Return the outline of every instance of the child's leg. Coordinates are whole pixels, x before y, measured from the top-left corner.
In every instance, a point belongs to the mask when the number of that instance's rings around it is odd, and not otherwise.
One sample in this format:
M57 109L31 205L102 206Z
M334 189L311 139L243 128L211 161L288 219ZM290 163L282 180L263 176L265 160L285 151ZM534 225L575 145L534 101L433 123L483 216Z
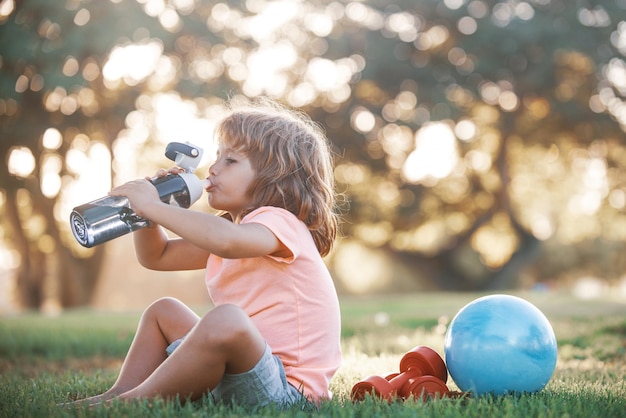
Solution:
M186 398L196 399L216 387L225 372L233 374L242 373L252 369L262 356L266 342L245 312L234 305L221 305L208 312L198 323L184 341L168 359L160 364L152 374L139 385L121 395L119 399L128 399L161 396L165 398L172 398L178 395L183 402Z
M172 342L188 333L194 325L198 322L199 318L193 311L181 302L173 298L164 298L158 300L151 305L143 313L135 336L123 364L117 380L111 390L119 394L129 390L142 383L167 357L165 349Z
M131 389L142 383L167 357L165 349L172 342L184 336L198 322L199 318L194 312L181 302L173 298L164 298L156 301L145 310L140 320L136 334L121 368L120 374L112 387L105 393L79 401L92 404L101 402L114 397Z

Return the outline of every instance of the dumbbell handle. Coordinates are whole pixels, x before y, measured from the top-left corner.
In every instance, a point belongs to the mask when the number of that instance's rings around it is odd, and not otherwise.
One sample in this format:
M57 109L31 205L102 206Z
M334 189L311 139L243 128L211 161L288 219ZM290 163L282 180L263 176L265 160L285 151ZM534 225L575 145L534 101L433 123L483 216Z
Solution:
M421 371L416 369L396 374L391 375L386 377L386 380L388 380L392 388L393 392L397 393L399 394L404 386L411 380L422 376Z

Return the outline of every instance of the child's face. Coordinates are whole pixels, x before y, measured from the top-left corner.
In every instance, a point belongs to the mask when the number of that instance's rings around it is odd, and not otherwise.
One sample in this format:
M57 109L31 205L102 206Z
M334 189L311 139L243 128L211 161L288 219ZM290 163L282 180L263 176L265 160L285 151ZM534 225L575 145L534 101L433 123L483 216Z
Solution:
M255 177L255 173L248 157L244 152L236 151L229 147L227 143L222 142L218 148L217 159L209 169L209 178L211 185L206 189L208 194L208 202L212 208L229 212L234 219L238 218L242 211L248 208L251 200L247 192L251 184Z

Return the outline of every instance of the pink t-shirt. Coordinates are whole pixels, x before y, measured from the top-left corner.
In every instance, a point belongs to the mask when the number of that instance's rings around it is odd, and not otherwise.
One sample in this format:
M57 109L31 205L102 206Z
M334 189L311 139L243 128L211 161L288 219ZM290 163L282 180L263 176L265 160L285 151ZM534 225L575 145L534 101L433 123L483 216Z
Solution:
M341 363L340 334L340 313L338 300L333 281L323 261L305 224L287 210L275 207L261 207L244 217L241 223L259 223L270 229L294 256L287 258L269 256L239 259L226 259L212 254L207 261L206 285L214 305L234 304L242 308L251 318L276 355L282 360L288 382L316 401L330 397L329 382Z

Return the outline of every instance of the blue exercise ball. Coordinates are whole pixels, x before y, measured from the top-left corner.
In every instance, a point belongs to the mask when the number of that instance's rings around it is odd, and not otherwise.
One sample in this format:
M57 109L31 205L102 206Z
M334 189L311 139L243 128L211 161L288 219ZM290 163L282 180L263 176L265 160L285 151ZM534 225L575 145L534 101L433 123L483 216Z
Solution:
M445 358L450 376L461 390L470 392L477 396L485 394L501 395L509 393L536 392L544 388L549 381L555 369L557 358L557 344L555 334L549 321L539 309L529 302L521 298L509 295L491 295L476 299L462 308L452 320L446 332L444 346Z

